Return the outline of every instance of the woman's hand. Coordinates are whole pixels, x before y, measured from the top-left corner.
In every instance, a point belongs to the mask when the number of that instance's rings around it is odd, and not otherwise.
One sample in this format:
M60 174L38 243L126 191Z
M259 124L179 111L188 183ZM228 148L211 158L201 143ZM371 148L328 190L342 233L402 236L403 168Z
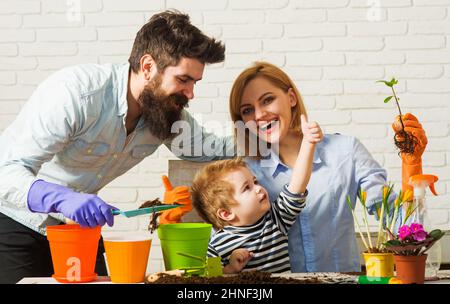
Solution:
M224 267L223 272L226 274L230 274L239 273L246 265L253 256L254 254L251 252L245 249L241 248L234 250L231 255L230 258L229 264Z
M424 151L428 142L425 132L422 126L414 115L410 113L406 113L406 114L402 116L402 119L405 131L415 136L417 140L415 148L413 153L409 154L405 153L401 153L402 160L408 164L415 164L421 161L421 158ZM405 139L398 134L402 129L402 127L398 115L395 121L392 125L392 128L396 134L398 140L401 141Z
M414 190L409 183L410 177L417 174L422 174L422 155L426 147L428 142L427 137L424 130L422 126L414 115L410 113L406 113L402 118L403 123L405 132L412 134L416 139L416 144L413 153L400 153L402 161L402 190L404 193L408 190ZM397 140L401 141L404 140L399 133L402 129L402 128L398 115L395 122L391 125L396 135Z
M315 144L319 142L323 139L323 133L321 129L319 124L316 122L308 122L305 115L301 113L301 128L303 135L303 140L304 140L312 144Z

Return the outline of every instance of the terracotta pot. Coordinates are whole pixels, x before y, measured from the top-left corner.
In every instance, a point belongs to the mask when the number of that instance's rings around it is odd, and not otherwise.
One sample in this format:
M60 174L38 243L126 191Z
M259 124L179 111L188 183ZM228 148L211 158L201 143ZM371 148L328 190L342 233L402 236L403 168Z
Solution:
M425 263L428 255L411 256L407 256L395 255L394 258L396 269L397 274L397 278L401 280L405 284L423 284L425 277Z
M390 277L394 276L394 261L392 253L368 253L364 252L363 254L365 262L366 270L366 275L370 277Z

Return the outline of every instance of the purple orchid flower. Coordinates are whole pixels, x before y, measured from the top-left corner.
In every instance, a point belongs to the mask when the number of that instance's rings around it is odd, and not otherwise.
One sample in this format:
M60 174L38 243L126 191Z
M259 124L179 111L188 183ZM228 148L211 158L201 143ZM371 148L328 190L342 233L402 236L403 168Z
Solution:
M400 240L404 240L406 238L411 236L412 234L412 232L409 226L408 225L404 225L400 227L398 231L398 236Z

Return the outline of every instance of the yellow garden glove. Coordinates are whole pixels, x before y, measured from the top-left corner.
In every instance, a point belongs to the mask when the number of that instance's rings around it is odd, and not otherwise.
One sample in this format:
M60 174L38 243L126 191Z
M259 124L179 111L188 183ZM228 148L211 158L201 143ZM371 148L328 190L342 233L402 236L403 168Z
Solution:
M193 209L191 196L188 186L179 186L174 188L170 182L167 176L163 175L162 179L165 190L163 204L179 204L183 205L183 206L165 211L160 214L159 219L159 223L164 224L177 223L181 221L181 217Z
M400 153L402 160L402 190L404 194L408 189L412 191L414 190L408 183L411 176L418 174L422 174L422 155L425 149L428 142L425 132L418 120L415 116L410 113L408 113L402 116L403 124L405 128L405 132L409 133L415 136L417 140L417 143L414 149L414 153ZM397 140L402 140L401 136L397 134L402 128L399 118L397 115L396 120L392 125L393 130L397 135Z

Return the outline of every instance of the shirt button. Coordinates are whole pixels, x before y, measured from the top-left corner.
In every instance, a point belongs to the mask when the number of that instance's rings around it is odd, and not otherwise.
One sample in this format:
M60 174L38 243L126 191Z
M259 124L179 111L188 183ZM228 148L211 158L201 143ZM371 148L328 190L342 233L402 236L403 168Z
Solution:
M97 176L98 179L101 179L102 177L101 173L100 175L99 173Z
M88 149L87 152L89 154L93 153L92 152L92 149Z
M118 157L117 154L114 154L113 157L115 159Z

